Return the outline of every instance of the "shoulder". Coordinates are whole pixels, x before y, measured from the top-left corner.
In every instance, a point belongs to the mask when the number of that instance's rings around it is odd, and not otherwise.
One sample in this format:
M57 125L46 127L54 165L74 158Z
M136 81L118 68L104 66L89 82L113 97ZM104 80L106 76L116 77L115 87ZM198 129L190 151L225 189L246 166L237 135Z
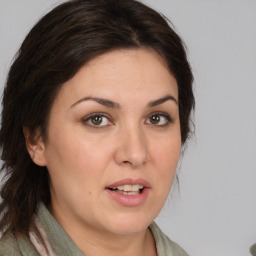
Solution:
M181 248L178 244L173 241L166 236L157 225L154 221L149 227L154 237L156 245L158 256L189 256L185 251L185 250Z
M18 256L23 255L20 252L17 240L16 239L14 236L15 235L6 235L0 239L0 256L4 256L8 255L13 256Z
M6 235L0 239L0 256L39 256L39 255L37 251L27 237L23 235L18 235L16 236L12 234L8 234Z

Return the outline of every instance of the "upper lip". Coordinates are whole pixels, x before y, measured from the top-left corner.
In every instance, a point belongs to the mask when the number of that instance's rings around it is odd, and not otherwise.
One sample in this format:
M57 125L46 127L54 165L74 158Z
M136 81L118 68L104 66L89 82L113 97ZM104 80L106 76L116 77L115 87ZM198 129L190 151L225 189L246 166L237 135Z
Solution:
M141 186L149 188L151 187L149 182L144 179L139 179L125 178L127 179L123 179L113 183L113 184L107 186L106 188L114 188L119 186L130 185L143 185Z

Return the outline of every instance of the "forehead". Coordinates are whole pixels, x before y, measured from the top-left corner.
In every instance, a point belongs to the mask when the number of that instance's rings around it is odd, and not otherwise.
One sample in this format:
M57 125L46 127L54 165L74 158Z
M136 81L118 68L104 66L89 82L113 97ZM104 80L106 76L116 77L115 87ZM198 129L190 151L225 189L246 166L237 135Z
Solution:
M171 93L178 101L178 90L176 80L167 67L166 63L159 54L152 50L138 48L140 49L119 50L111 51L94 58L83 66L80 69L73 78L66 82L62 87L59 94L60 97L68 97L72 101L76 101L78 98L88 96L98 96L112 99L118 101L129 97L132 99L151 98L147 100L152 100L152 97L156 98L161 97L165 94Z

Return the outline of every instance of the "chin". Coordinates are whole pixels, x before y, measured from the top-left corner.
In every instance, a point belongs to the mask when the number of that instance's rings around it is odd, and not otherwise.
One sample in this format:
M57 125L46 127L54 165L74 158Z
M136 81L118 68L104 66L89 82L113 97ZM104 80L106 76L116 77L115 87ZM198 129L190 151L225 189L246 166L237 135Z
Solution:
M113 233L121 235L126 235L138 233L145 231L152 222L154 219L154 217L150 218L146 213L142 215L134 214L121 214L120 216L116 216L111 220L109 220L108 225L108 227L112 232Z

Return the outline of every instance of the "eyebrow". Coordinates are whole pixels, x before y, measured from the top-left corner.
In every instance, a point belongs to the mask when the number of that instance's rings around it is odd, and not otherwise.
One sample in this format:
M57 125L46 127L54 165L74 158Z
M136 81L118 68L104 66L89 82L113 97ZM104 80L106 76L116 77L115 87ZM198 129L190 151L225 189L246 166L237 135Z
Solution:
M169 100L174 101L178 106L178 102L172 95L168 95L164 97L150 102L146 105L149 107L153 107L161 104Z
M102 98L92 97L88 96L90 97L85 97L79 100L73 104L72 104L70 108L71 108L80 103L84 101L94 101L100 104L110 108L116 108L116 109L120 108L120 105L119 104L114 102L107 99Z
M107 99L94 97L88 96L90 97L85 97L79 100L73 104L72 104L70 108L71 108L80 103L84 101L94 101L100 104L110 108L118 109L120 108L120 104L117 103ZM147 107L153 107L162 104L167 101L169 100L174 101L178 106L178 103L174 96L168 95L166 96L161 98L153 101L150 101L147 105Z

